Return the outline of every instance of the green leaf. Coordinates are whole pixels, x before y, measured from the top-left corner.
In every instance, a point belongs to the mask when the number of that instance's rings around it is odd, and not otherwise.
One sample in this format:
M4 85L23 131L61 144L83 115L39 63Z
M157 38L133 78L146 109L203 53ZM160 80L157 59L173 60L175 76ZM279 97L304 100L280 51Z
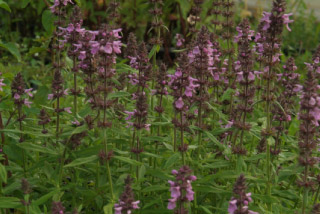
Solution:
M26 142L21 143L16 145L21 148L26 150L30 150L36 152L45 153L54 155L58 155L59 154L55 151L46 147L32 143Z
M147 187L142 190L142 192L150 192L159 191L168 190L169 188L169 187L161 185L154 185Z
M10 52L13 56L15 56L18 61L20 62L21 60L21 55L19 50L15 43L10 42L8 43L4 43L6 44L0 43L0 47L4 48L5 49Z
M275 145L275 141L273 137L269 137L267 140L268 145L272 146Z
M168 144L163 142L163 144L168 150L173 151L174 150L172 145Z
M21 206L21 200L19 198L11 197L0 197L0 208L16 208L20 206Z
M217 138L213 136L210 132L206 131L204 131L204 132L211 141L215 144L221 149L224 149L224 145L216 139Z
M79 158L64 166L65 168L70 167L72 167L88 163L92 162L98 159L98 156L97 155L93 155L88 157L83 158Z
M113 158L132 165L138 166L142 165L142 163L138 161L125 157L117 156L116 156Z
M146 167L143 165L142 165L139 170L139 178L144 178L146 171Z
M26 7L30 2L30 0L22 0L21 5L21 7L22 9Z
M81 7L81 0L74 0L76 4L80 7Z
M200 207L205 213L209 214L213 214L209 209L201 205Z
M232 99L231 98L231 95L235 93L235 90L231 88L228 88L223 94L221 98L221 101L228 100Z
M43 204L51 198L60 191L57 189L54 190L50 192L45 195L44 195L35 201L32 202L32 205L34 205L38 206Z
M148 55L148 58L151 59L158 51L159 53L160 47L160 45L157 45L153 46L153 47Z
M2 182L7 183L7 173L6 169L4 165L0 164L0 177Z
M104 214L113 214L113 207L114 205L110 203L110 204L107 205L103 207Z
M158 178L165 180L169 180L174 179L174 177L170 175L167 174L159 169L155 170L156 169L148 169L146 173L146 174L151 175Z
M112 99L116 98L127 97L131 96L131 94L127 92L123 92L119 91L121 92L116 92L109 94L108 99Z
M11 13L11 10L8 4L2 0L0 0L0 8L2 8Z
M50 34L52 34L54 27L54 17L50 10L45 10L42 14L42 24L46 31Z
M180 154L178 153L177 153L173 154L173 155L169 157L164 166L165 169L167 169L174 165L180 158Z

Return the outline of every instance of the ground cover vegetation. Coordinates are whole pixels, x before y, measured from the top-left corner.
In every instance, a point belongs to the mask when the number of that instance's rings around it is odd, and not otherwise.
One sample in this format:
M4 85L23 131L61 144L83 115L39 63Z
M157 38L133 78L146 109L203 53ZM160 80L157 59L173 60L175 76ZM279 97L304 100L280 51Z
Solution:
M66 0L20 0L0 0L1 27L0 36L0 213L53 214L77 213L132 214L174 213L179 214L245 214L320 213L319 135L320 105L320 46L318 47L320 28L313 14L308 15L304 1L272 0L269 9L258 8L254 14L248 10L246 3L229 0L110 0L106 1Z

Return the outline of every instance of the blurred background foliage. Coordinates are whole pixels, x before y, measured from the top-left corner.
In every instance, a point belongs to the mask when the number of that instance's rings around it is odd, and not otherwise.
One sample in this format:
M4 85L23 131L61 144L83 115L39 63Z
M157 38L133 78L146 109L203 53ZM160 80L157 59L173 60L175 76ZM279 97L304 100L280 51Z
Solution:
M24 66L39 67L46 65L50 56L50 39L54 30L54 18L49 11L49 6L53 4L51 0L0 0L0 46L1 62L5 64L9 62L22 62ZM318 8L308 8L308 4L314 0L288 0L287 12L294 12L294 22L291 26L293 32L286 32L284 36L284 45L283 47L284 55L295 57L299 66L308 60L319 42L320 38L320 30L319 19L313 11ZM123 41L126 41L129 32L135 32L139 40L143 40L148 41L152 36L153 31L149 31L151 26L152 18L149 12L150 6L147 0L118 0L121 6L120 9L121 18L118 24L123 30ZM189 35L187 30L189 11L192 3L188 0L164 0L163 20L165 25L168 29L163 28L164 48L167 48L166 52L171 52L171 48L174 43L174 37L177 32L187 36ZM89 29L96 30L103 23L107 20L109 13L107 5L109 0L73 0L82 8L84 19L84 26ZM263 10L267 10L272 1L260 0L237 0L236 13L235 19L236 24L240 22L241 18L249 17L254 29L256 29ZM206 0L203 5L203 9L200 21L213 29L210 21L213 17L209 15L208 11L212 5L213 0ZM173 64L169 54L164 57L167 64Z

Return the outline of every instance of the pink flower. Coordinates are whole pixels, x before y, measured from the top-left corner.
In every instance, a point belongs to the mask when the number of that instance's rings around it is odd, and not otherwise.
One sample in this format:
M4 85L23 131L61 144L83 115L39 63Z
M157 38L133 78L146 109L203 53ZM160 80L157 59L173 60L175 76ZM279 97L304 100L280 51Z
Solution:
M197 180L197 177L193 175L192 175L189 177L191 181L193 181Z
M80 125L80 122L77 120L73 121L72 120L72 124L78 126Z
M297 83L293 89L294 92L300 92L302 90L303 86L298 84Z
M171 210L175 209L176 205L176 200L178 199L174 198L171 198L173 199L169 199L169 203L168 204L167 209Z
M15 92L14 97L15 100L20 99L20 95L16 93Z
M0 91L3 91L3 88L1 88L7 84L5 84L3 83L4 79L0 79Z
M71 111L71 107L67 107L63 109L65 110L64 111L70 114L73 113Z
M118 39L123 38L118 34L123 30L120 28L118 29L116 29L112 31L114 37L116 37Z
M196 55L200 54L200 50L198 46L197 46L193 49L192 53L195 55Z
M191 181L189 180L186 182L188 183L186 191L186 197L188 200L189 201L193 201L194 199L194 191L192 190Z
M184 103L182 99L182 97L180 97L175 103L175 107L178 109L182 109L184 105Z
M140 203L139 199L138 201L132 202L132 205L133 209L139 209L138 204Z
M225 124L224 128L231 128L234 122L233 121L233 120L229 121L228 121L226 125Z
M121 209L122 211L122 207L118 206L120 207L116 207L114 208L115 210L115 214L122 214Z
M236 206L237 201L235 198L233 201L232 199L229 203L229 205L228 210L229 214L234 214L234 213L237 209L237 204Z
M170 188L171 193L171 197L173 198L177 198L180 197L181 193L180 192L180 187L178 186L174 186Z
M54 96L53 94L48 94L48 100L52 100Z
M27 98L26 100L25 98L24 103L28 108L30 108L30 104L32 104L32 102L30 102Z
M175 39L176 37L177 42L176 45L177 47L181 47L185 41L185 40L182 36L181 34L176 34Z
M239 82L243 80L243 72L238 72L237 75L237 81Z
M121 44L122 46L121 41L113 41L113 50L116 54L120 54L121 52Z
M150 128L151 124L145 124L144 126L145 130L150 131Z
M98 53L99 49L100 46L98 42L94 41L90 41L91 54L94 55Z
M267 31L269 29L271 21L270 19L271 15L271 13L267 12L263 12L263 16L261 20L261 22L265 23L264 24L263 29L263 31Z
M86 57L86 51L80 51L80 53L78 57L79 60L83 61Z
M255 75L251 72L250 73L249 71L248 80L253 81L255 79Z
M177 175L178 173L178 171L177 170L173 170L170 172L174 175Z
M287 30L291 32L291 29L289 27L289 23L295 22L294 21L289 19L289 17L293 15L292 13L288 13L290 14L285 14L282 16L283 20L283 22L286 26L287 29L289 29Z
M312 96L309 101L309 105L313 105L312 106L316 104L316 101Z
M68 95L68 90L70 89L65 89L63 93L63 95L67 95L66 96Z
M104 52L104 53L111 54L112 52L112 47L111 43L108 43L103 47L104 46L100 47L100 50Z
M25 89L25 94L26 92L29 97L33 97L33 94L30 92L34 89L31 88L29 89Z
M132 115L133 117L136 111L135 109L133 112L125 111L123 112L129 115L127 116L129 117L125 118L125 120L130 120L132 117Z

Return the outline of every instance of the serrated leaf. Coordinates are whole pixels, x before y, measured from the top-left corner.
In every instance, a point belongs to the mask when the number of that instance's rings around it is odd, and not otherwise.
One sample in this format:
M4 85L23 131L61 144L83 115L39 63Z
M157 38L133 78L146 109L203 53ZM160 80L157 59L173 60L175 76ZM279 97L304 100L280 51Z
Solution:
M0 43L0 47L4 48L5 49L10 52L13 56L15 56L18 61L20 62L21 60L21 55L19 50L15 43L10 42L8 43L4 43L6 44Z
M2 8L11 13L11 10L8 4L2 0L0 0L0 8Z
M98 157L97 155L93 155L88 157L83 158L79 158L64 166L65 168L70 167L72 167L85 164L95 161L99 158Z

